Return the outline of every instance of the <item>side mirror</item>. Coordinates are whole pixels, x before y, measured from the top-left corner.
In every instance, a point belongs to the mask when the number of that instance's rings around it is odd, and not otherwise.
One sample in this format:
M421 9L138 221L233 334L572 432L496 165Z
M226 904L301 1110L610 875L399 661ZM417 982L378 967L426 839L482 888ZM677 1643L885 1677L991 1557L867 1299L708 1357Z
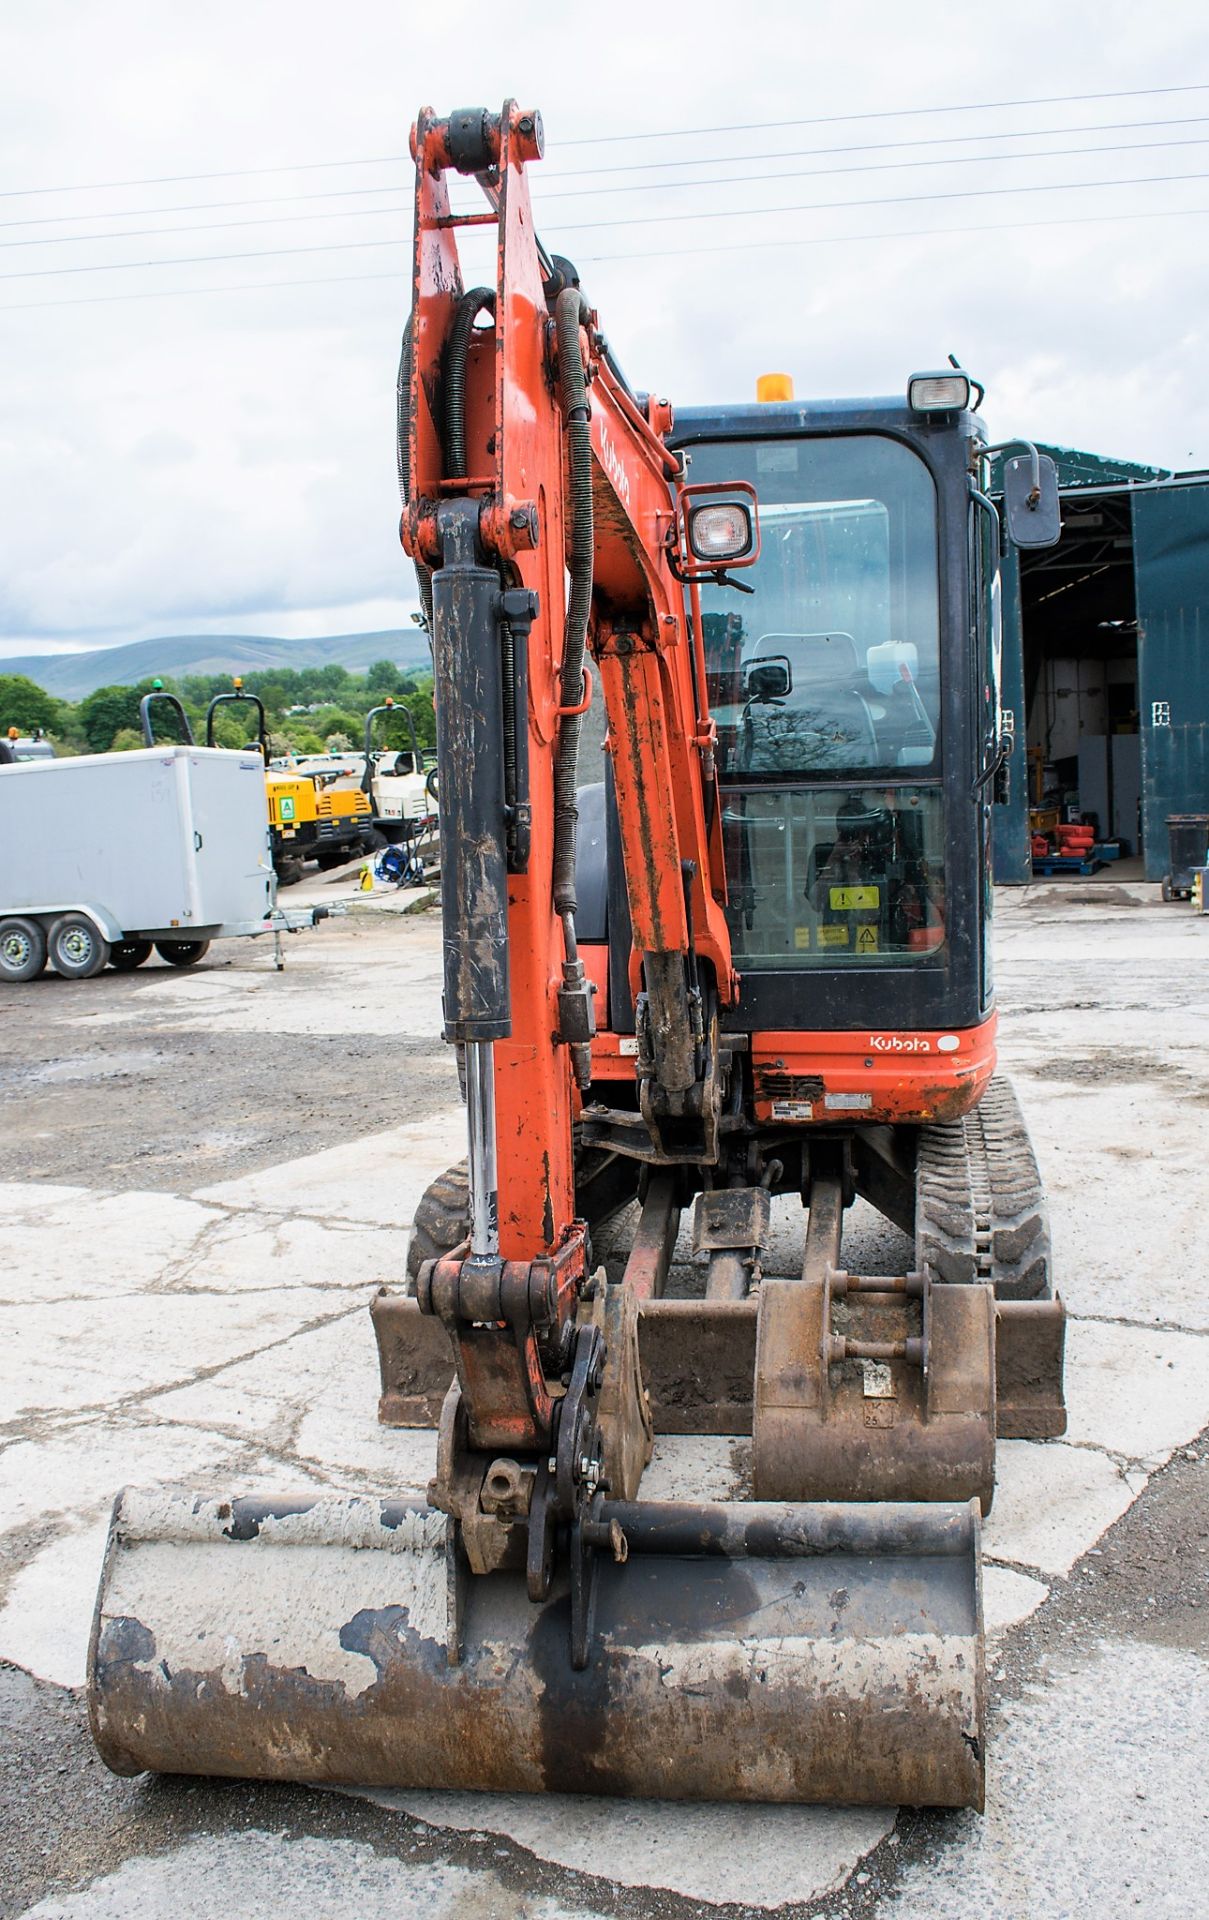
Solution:
M772 658L750 662L744 669L744 697L749 702L769 702L786 698L792 689L792 675L789 660L781 655Z
M1005 461L1003 477L1005 522L1008 537L1019 549L1049 548L1058 543L1062 531L1057 470L1052 458L1034 452L1029 455L1017 455Z

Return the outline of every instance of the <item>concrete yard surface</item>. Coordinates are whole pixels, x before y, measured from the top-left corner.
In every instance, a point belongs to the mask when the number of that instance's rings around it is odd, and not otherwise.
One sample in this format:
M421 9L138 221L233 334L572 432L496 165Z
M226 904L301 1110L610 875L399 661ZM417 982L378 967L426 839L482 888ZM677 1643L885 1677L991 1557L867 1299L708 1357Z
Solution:
M985 1815L871 1809L771 1808L392 1791L355 1794L233 1782L111 1777L92 1751L81 1694L90 1620L110 1504L122 1484L399 1492L423 1489L434 1464L434 1436L378 1427L376 1358L366 1308L376 1286L402 1282L411 1214L428 1181L465 1151L454 1059L440 1041L441 928L436 912L359 911L291 941L281 975L261 944L221 944L191 973L158 964L77 984L50 977L0 996L1 1233L0 1303L0 1917L45 1920L374 1920L380 1916L667 1916L782 1912L841 1920L1056 1920L1070 1914L1187 1920L1209 1908L1204 1865L1209 1822L1209 1295L1203 1250L1209 1202L1209 923L1141 884L1006 890L996 900L1001 1063L1014 1077L1050 1195L1057 1281L1068 1308L1068 1433L1060 1442L1000 1444L996 1501L983 1536L992 1711ZM741 1491L751 1462L743 1440L662 1440L643 1487L653 1495L719 1498ZM876 1271L902 1270L903 1236L858 1205L849 1238ZM797 1270L801 1209L778 1202L773 1269Z

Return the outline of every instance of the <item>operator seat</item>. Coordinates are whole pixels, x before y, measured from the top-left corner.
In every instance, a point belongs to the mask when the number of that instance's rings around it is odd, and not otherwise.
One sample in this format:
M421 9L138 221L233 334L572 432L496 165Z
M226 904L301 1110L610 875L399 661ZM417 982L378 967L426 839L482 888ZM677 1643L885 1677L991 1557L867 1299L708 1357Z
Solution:
M837 768L870 768L878 765L881 757L873 715L857 684L862 675L852 635L841 632L806 634L771 633L760 636L744 659L745 668L763 659L785 658L789 663L792 687L782 699L750 700L745 707L739 755L741 772L798 774Z

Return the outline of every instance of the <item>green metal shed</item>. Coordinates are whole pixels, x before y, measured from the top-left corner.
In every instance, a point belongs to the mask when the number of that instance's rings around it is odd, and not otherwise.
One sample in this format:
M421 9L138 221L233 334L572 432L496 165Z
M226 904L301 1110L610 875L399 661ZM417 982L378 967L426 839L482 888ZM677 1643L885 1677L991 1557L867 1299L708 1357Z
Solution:
M1004 648L1002 704L1017 741L1011 802L995 810L995 877L1003 884L1030 880L1029 799L1039 769L1052 776L1083 762L1084 752L1104 741L1106 762L1131 767L1137 801L1120 836L1130 851L1142 851L1147 880L1160 881L1168 867L1167 815L1209 811L1209 472L1178 474L1071 449L1042 447L1056 461L1063 504L1063 539L1055 549L1025 555L1006 549L1003 584ZM1070 684L1053 686L1055 662Z

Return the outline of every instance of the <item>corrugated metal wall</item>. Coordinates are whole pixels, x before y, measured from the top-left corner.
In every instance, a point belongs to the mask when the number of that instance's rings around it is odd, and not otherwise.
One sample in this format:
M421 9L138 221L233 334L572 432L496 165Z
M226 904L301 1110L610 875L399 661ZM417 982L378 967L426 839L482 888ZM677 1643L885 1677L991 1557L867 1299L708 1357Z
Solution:
M1006 542L1001 562L1003 644L1001 706L1012 718L1015 742L1011 764L1009 801L992 809L993 876L998 884L1025 884L1032 878L1028 815L1027 713L1025 699L1020 556L1017 548Z
M1172 813L1209 812L1209 485L1202 483L1141 490L1132 499L1137 612L1139 625L1139 699L1142 748L1142 805L1146 879L1159 881L1168 869L1166 817Z

